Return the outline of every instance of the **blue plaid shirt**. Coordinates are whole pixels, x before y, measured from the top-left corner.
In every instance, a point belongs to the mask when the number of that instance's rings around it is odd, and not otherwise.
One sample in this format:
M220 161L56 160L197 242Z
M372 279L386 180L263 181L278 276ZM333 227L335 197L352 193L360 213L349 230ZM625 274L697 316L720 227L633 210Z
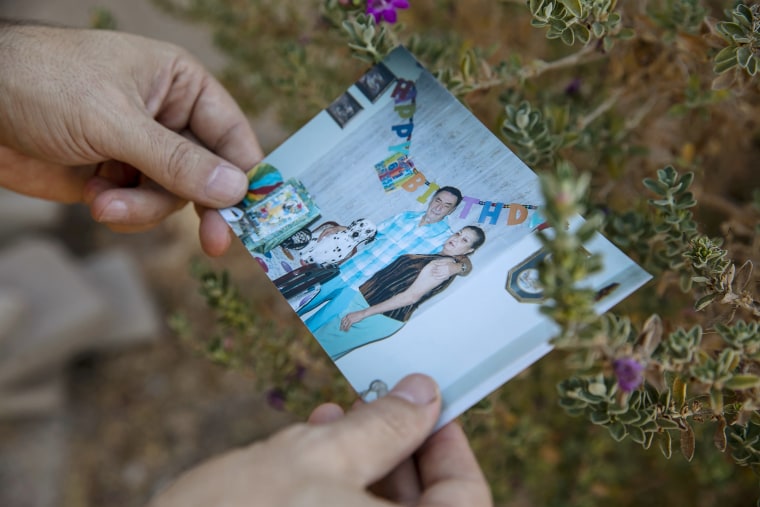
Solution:
M378 225L376 237L361 250L341 265L341 276L347 285L356 289L367 280L376 272L389 264L403 254L428 254L437 253L441 250L446 239L452 235L452 231L445 219L440 221L422 226L418 225L425 212L415 212L407 211L385 220Z

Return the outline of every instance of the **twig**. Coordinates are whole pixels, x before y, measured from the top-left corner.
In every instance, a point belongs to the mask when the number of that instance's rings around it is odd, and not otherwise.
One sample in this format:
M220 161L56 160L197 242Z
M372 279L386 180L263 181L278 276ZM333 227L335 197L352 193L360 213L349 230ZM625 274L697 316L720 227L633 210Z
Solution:
M604 101L597 106L594 110L587 115L579 119L578 124L578 130L583 131L596 119L611 108L622 94L622 90L617 89Z
M593 45L587 45L579 51L574 53L550 62L546 62L539 59L535 60L521 69L519 74L522 79L528 79L537 77L545 72L573 66L587 63L604 57L605 55L601 53L595 53Z

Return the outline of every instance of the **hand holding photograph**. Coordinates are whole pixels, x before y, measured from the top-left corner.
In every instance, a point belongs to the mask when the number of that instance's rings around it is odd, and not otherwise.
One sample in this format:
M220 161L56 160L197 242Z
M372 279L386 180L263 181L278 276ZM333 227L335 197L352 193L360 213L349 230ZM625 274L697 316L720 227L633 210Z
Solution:
M543 298L536 267L546 255L535 232L545 226L541 213L542 200L537 175L521 161L403 48L397 48L251 171L249 194L238 206L220 211L231 227L350 383L366 400L379 396L408 373L421 372L434 377L442 389L444 407L438 427L453 419L549 351L555 325L538 311ZM646 282L650 276L599 234L582 247L585 254L601 254L605 267L585 282L597 292L596 311L603 313ZM577 227L584 220L579 217L567 227Z

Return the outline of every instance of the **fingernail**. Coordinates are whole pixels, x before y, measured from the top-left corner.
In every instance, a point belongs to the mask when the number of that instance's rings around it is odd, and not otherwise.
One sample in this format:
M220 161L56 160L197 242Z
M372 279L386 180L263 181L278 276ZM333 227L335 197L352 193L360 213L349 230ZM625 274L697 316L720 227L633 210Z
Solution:
M234 204L242 198L247 187L248 183L246 175L240 170L234 167L224 164L220 164L214 170L207 181L205 191L207 196L212 199L218 201L222 204Z
M397 396L410 402L416 405L427 405L438 399L438 388L436 383L429 376L418 374L414 374L404 378L390 391L389 395Z
M98 222L118 222L124 220L127 214L127 207L126 203L120 200L113 200L103 209L98 218Z

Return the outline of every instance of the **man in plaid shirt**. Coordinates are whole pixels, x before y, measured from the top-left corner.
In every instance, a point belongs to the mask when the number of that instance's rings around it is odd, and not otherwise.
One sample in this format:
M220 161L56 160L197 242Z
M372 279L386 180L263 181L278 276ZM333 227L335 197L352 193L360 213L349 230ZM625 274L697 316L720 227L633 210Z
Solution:
M297 313L303 315L323 303L334 299L344 287L349 286L356 289L379 270L388 265L401 255L409 253L418 254L432 254L440 251L445 240L452 235L452 230L444 219L454 211L462 199L462 193L456 188L448 186L437 189L425 212L403 212L384 221L378 225L375 239L341 265L341 271L339 276L323 284L318 295ZM323 315L320 310L306 320L306 324L312 332L322 326L331 315ZM335 300L333 306L340 303Z

